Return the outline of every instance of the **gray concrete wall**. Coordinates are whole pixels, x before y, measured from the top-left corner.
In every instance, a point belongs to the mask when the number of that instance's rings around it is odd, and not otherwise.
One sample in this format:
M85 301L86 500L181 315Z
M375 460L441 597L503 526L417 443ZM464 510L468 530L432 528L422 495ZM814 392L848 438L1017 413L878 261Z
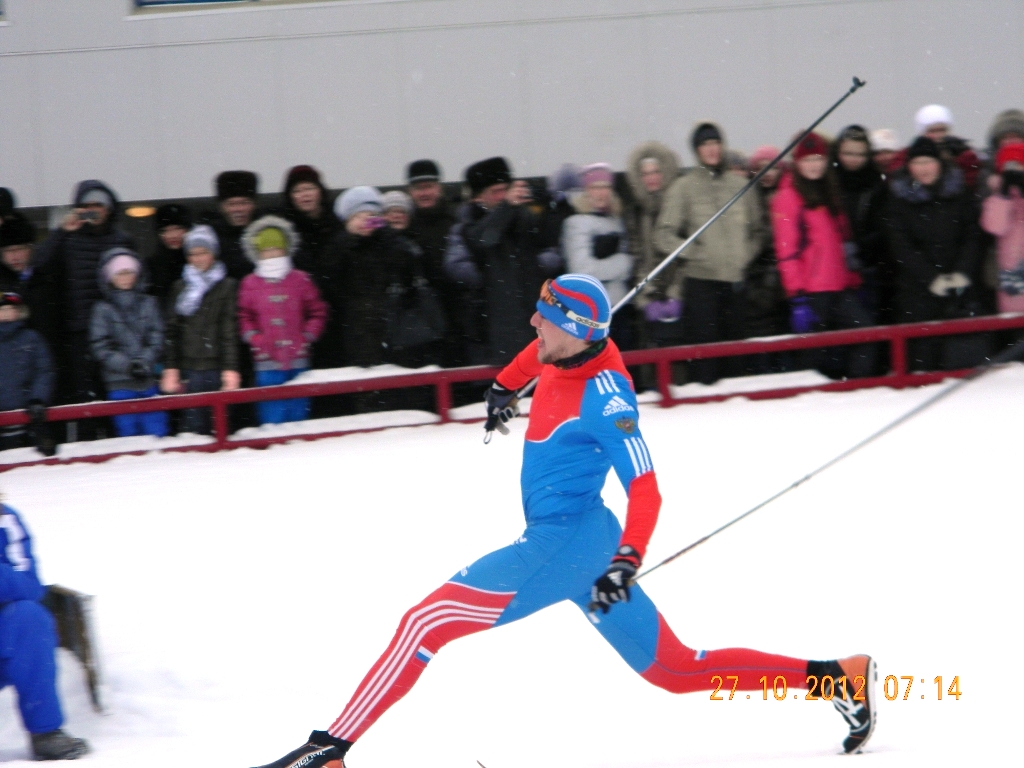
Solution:
M14 187L23 206L65 203L77 179L104 178L126 199L207 195L218 170L249 167L260 173L265 191L277 189L288 166L305 161L319 166L331 186L399 183L406 161L426 155L438 159L452 178L474 159L504 153L521 174L545 174L562 162L607 161L620 168L631 145L656 137L689 157L687 137L694 121L709 117L722 122L733 145L748 151L762 142L780 144L842 94L855 74L869 83L825 125L833 131L849 122L896 129L909 140L914 110L926 103L941 102L954 110L957 133L981 144L993 115L1010 106L1024 106L1024 2L1017 0L353 0L136 14L129 0L4 0L4 24L0 28L0 185Z

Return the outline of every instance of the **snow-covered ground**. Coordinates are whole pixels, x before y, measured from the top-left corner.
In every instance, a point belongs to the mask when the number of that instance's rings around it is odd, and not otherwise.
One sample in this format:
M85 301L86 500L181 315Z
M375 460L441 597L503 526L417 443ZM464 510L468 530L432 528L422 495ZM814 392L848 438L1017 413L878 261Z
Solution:
M741 645L816 659L868 651L878 658L880 675L914 676L910 699L880 700L878 727L867 754L852 758L836 756L846 725L827 703L791 699L711 701L705 693L673 697L632 674L574 607L562 604L516 624L465 638L443 650L412 692L350 752L350 768L521 768L792 765L815 766L1005 765L1019 760L1020 547L1024 366L1015 365L987 376L643 582L684 643L700 649ZM75 660L61 654L61 676L70 732L90 738L95 750L85 763L116 768L210 765L244 768L273 760L332 721L369 665L382 652L402 612L467 562L516 538L522 525L518 481L523 424L485 448L480 425L422 426L252 451L124 457L107 463L14 469L0 476L0 490L31 526L44 579L93 594L111 712L92 714ZM651 564L797 479L936 391L929 389L809 395L785 400L642 409L642 422L666 503L648 558ZM9 688L0 694L0 762L27 760L27 745ZM961 699L936 701L936 676L961 679ZM605 498L619 512L625 497L613 480Z

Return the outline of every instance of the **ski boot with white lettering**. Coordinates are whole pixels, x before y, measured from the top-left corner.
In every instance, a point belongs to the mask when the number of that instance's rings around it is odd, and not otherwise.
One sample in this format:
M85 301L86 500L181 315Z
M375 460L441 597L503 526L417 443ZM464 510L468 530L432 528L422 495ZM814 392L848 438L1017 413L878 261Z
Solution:
M816 678L810 690L811 695L828 699L848 723L850 731L843 743L843 751L848 754L860 752L872 734L876 719L875 684L877 680L876 664L870 656L859 655L837 660L808 662L807 674Z
M351 746L351 742L335 738L325 731L313 731L305 744L277 760L260 768L345 768L344 757L346 753Z

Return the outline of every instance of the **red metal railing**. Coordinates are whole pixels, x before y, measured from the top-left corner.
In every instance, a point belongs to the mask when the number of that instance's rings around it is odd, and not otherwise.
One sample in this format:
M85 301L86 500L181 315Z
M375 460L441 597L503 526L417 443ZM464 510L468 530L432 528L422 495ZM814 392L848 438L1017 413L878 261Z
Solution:
M909 339L1024 329L1024 313L938 322L873 327L862 329L633 351L623 354L627 366L654 364L661 406L719 401L738 396L754 399L789 397L808 391L845 391L880 386L899 388L922 385L965 375L969 370L910 373L907 369L907 343ZM500 368L479 366L421 373L413 373L352 380L254 388L233 391L163 396L127 401L103 401L51 407L47 410L48 421L64 421L125 414L207 407L212 408L214 439L204 444L168 447L165 451L215 451L240 447L260 448L295 440L308 440L374 430L362 428L249 438L229 438L227 408L235 404L429 386L435 387L435 401L440 423L480 420L476 418L456 419L452 417L452 384L493 379ZM862 344L866 343L889 343L890 352L890 372L884 376L836 381L821 384L761 390L752 392L711 394L688 397L673 397L671 390L671 363L685 361ZM124 450L106 454L65 459L57 457L0 466L0 471L18 466L69 461L101 461L120 455L145 452L138 450ZM24 411L0 412L0 426L29 423Z

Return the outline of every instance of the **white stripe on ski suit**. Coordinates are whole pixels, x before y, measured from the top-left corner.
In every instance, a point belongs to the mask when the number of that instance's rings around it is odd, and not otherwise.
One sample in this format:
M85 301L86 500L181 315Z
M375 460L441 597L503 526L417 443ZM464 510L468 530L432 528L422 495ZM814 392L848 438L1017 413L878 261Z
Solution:
M496 621L504 609L480 607L454 601L446 600L429 604L411 616L402 633L398 643L386 661L378 670L358 699L352 705L351 710L344 720L331 729L331 734L344 739L345 734L356 729L392 686L418 648L424 636L432 629L455 620L462 620L491 625Z

